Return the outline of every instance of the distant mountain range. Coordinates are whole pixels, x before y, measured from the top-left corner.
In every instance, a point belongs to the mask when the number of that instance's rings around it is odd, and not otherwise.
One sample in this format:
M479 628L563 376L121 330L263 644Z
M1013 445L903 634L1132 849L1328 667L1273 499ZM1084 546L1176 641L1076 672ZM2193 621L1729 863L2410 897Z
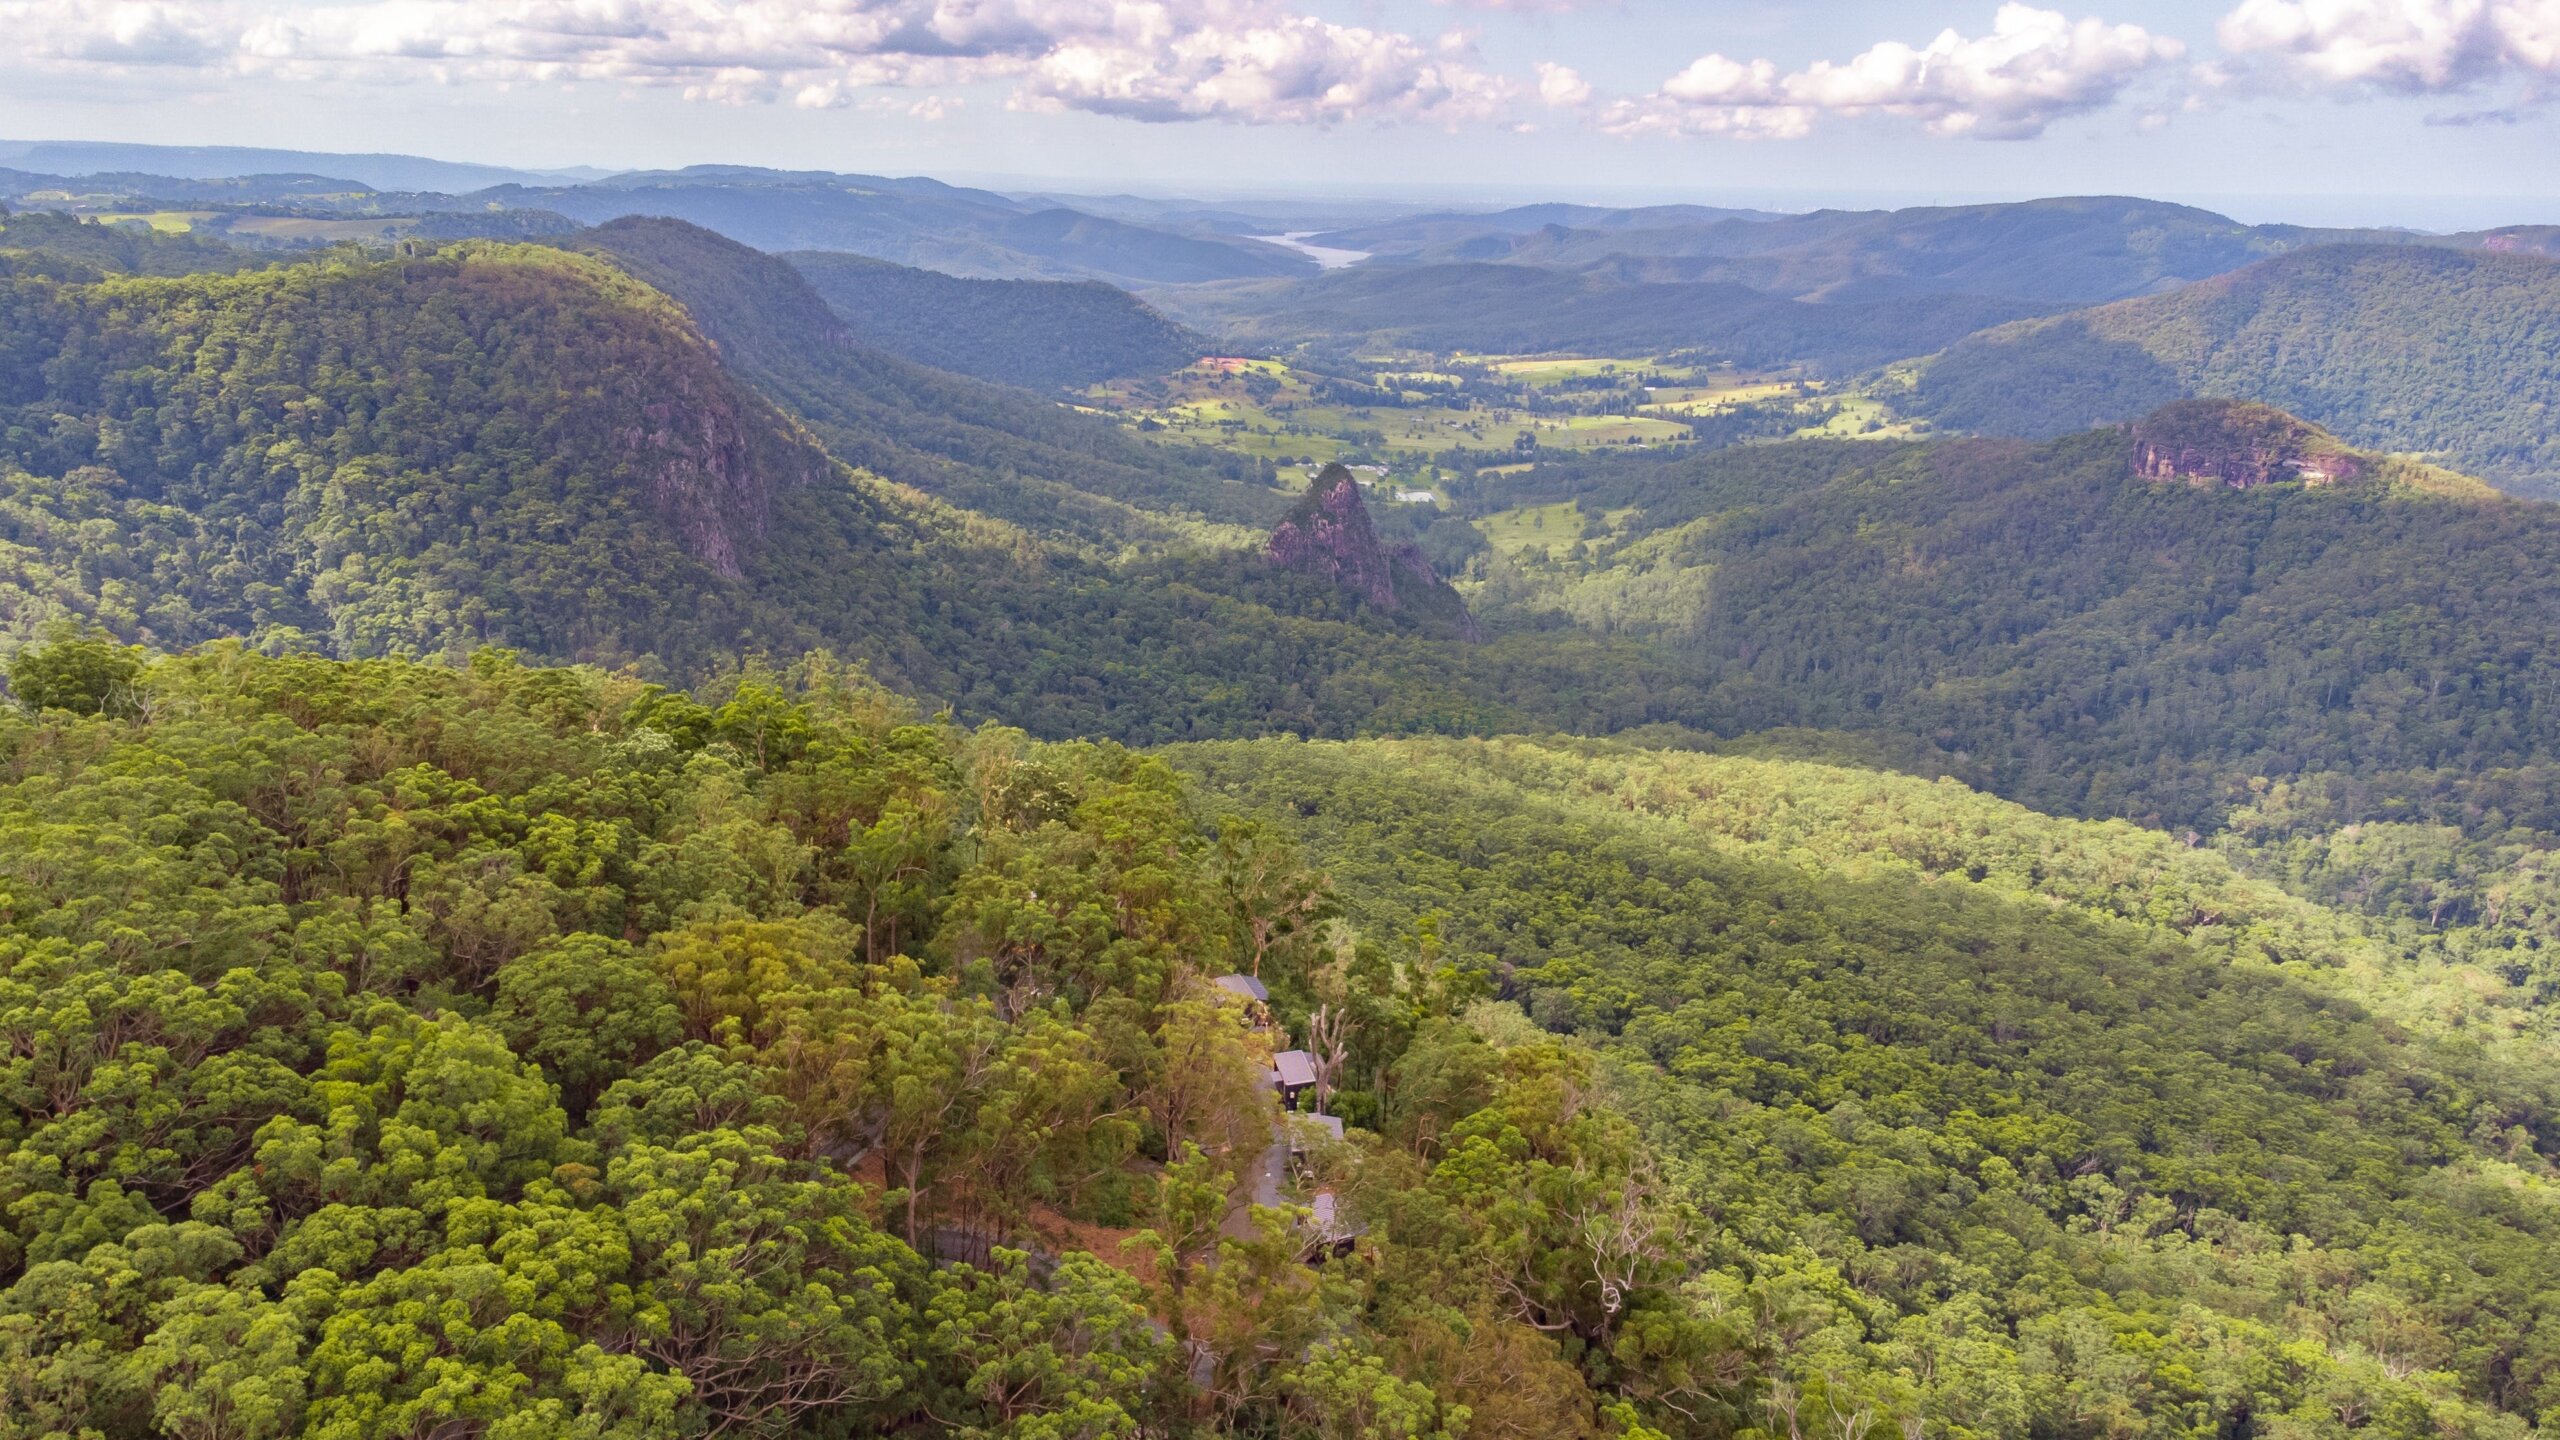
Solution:
M224 214L203 221L250 243L396 239L425 224L432 238L545 233L491 215L557 217L557 230L637 215L685 219L760 249L845 251L976 278L1102 280L1124 285L1167 285L1312 274L1315 262L1289 249L1197 224L1179 229L1128 221L932 180L716 166L599 176L546 175L393 156L335 156L283 151L195 151L164 147L28 144L0 148L0 201L104 210L202 206L247 207L264 220L303 218L328 229L243 226ZM414 222L351 228L340 222L358 218Z
M1283 248L1231 237L1178 233L926 180L709 166L617 176L597 183L541 187L503 186L470 196L477 204L553 211L590 224L635 214L684 219L759 249L847 251L976 278L1103 279L1126 284L1180 284L1313 273L1312 262Z
M1793 299L1845 303L1931 294L1966 294L2043 304L2087 304L2157 293L2297 249L2337 243L2485 244L2488 235L2430 236L2411 231L2326 229L2285 225L2247 225L2192 207L2128 197L2070 197L2016 203L1878 211L1829 210L1793 215L1674 206L1605 211L1573 206L1539 206L1478 216L1438 215L1316 236L1311 241L1420 264L1493 262L1596 271L1626 280L1734 284Z
M0 142L0 202L186 228L198 245L139 248L107 236L52 236L43 248L49 267L88 253L107 269L238 269L249 250L479 238L567 240L585 227L641 217L675 218L756 250L783 254L865 347L937 370L1048 392L1176 367L1210 349L1339 357L1388 350L1708 356L1754 367L1804 366L1835 380L1934 356L1904 406L1945 429L2041 437L2138 414L2178 396L2222 396L2275 403L2362 445L2430 454L2521 492L2560 493L2560 365L2553 340L2560 229L2528 227L2453 234L2246 224L2197 208L2122 196L1794 215L1738 207L1545 204L1475 212L1352 202L1235 202L1000 192L931 180L717 165L635 172L542 174L403 156L61 142ZM1284 234L1365 260L1333 271L1268 238Z
M585 166L558 170L530 170L392 154L354 154L246 147L196 147L76 141L0 141L0 166L72 177L122 172L198 180L251 176L309 175L356 181L375 190L461 192L514 183L542 184L600 179L613 172Z

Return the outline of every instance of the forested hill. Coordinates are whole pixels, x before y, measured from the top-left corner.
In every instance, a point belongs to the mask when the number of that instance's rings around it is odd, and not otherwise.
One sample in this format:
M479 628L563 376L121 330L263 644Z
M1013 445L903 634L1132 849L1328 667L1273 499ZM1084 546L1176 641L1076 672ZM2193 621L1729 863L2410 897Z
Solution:
M862 342L942 370L1043 391L1077 388L1123 376L1153 376L1179 369L1209 352L1210 342L1165 319L1125 291L1100 282L970 280L845 253L806 250L785 256Z
M1715 728L1728 734L1794 726L1863 731L1924 752L1926 761L2050 813L2129 816L2210 832L2258 779L2351 778L2376 809L2422 803L2459 822L2560 831L2560 813L2528 786L2472 789L2499 769L2560 759L2560 659L2543 640L2560 632L2560 510L2377 456L2356 479L2314 484L2276 458L2272 483L2229 488L2247 470L2185 443L2165 443L2173 474L2142 474L2138 434L2109 428L2051 442L1957 441L1907 447L1842 441L1744 448L1662 462L1558 466L1490 483L1479 507L1573 499L1580 523L1506 562L1477 596L1489 620L1521 605L1676 644L1689 657ZM2300 453L2330 453L2336 442L2313 436ZM2254 455L2264 437L2229 431ZM2186 441L2224 428L2190 422ZM2279 415L2270 435L2301 434Z
M569 243L605 257L677 300L718 344L727 363L811 425L837 458L987 515L1038 531L1095 541L1166 538L1172 531L1155 516L1170 515L1262 528L1286 508L1261 466L1147 445L1108 420L1065 409L1050 399L933 369L867 344L792 265L680 220L635 219L610 222Z
M2537 255L2398 246L2341 246L2304 251L2168 294L2020 324L1967 339L1931 363L1914 397L1915 408L1945 426L1996 434L2049 436L2138 415L2177 395L2214 395L2262 401L2287 409L2370 448L2440 455L2448 464L2525 493L2560 495L2560 448L2550 417L2560 413L2560 262Z
M229 277L15 285L0 298L0 397L10 409L0 480L6 491L11 630L22 639L56 615L101 621L134 638L170 647L224 634L362 653L435 650L492 636L554 655L698 657L759 627L744 577L811 526L814 506L849 562L840 581L849 614L903 607L884 558L930 542L922 514L878 489L852 485L809 438L724 371L685 314L663 296L596 260L551 250L473 245L418 259L302 264Z
M94 279L113 274L173 275L236 271L263 263L259 257L194 235L89 223L84 218L46 210L11 211L0 206L0 279L16 276L65 280Z

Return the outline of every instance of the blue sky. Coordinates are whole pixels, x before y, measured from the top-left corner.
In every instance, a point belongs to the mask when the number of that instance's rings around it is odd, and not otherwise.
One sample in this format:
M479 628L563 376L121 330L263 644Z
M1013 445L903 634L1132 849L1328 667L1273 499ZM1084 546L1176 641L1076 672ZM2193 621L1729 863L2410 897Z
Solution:
M2460 225L2560 218L2560 0L2162 0L2104 5L1653 0L0 0L0 136L394 150L523 165L653 166L715 161L1214 193L1429 193L1455 197L1819 201L1932 200L2104 191L2204 200L2249 217Z

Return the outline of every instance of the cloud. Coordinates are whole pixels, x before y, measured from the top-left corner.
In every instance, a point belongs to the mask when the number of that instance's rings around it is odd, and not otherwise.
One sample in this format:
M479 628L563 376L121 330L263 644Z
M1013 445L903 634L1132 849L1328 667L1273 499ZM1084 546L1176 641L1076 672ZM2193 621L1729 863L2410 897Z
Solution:
M1019 107L1079 109L1147 121L1219 119L1257 122L1318 123L1355 119L1388 119L1462 123L1493 121L1508 109L1517 85L1482 71L1464 43L1431 46L1399 33L1338 24L1305 15L1272 15L1157 34L1120 32L1061 45L1036 60L1014 100Z
M1577 109L1590 103L1594 95L1593 87L1574 68L1542 61L1537 67L1539 99L1548 106L1561 109Z
M139 0L100 4L85 0L0 0L0 34L20 61L57 66L114 66L131 67L198 66L221 60L228 37L220 17L208 6L180 3L143 3Z
M2130 24L2111 24L2011 2L1997 11L1990 34L1970 38L1950 28L1924 46L1885 41L1844 62L1819 61L1800 70L1783 71L1767 60L1737 61L1717 53L1704 56L1665 82L1654 95L1613 105L1604 115L1604 127L1619 133L1677 133L1772 138L1801 137L1826 115L1884 114L1920 120L1936 135L2031 139L2060 119L2105 108L2138 78L2183 56L2183 43Z
M1160 120L1215 118L1250 123L1320 123L1347 120L1465 121L1495 117L1522 88L1483 69L1469 46L1323 20L1291 9L1287 0L342 0L309 5L301 0L0 0L0 28L19 67L56 69L190 66L210 72L324 83L596 83L673 89L699 100L834 107L870 87L946 88L1011 82L1017 107L1078 109Z
M2449 93L2474 88L2513 73L2545 78L2560 77L2560 0L2245 0L2221 20L2217 31L2224 48L2237 54L2271 61L2296 82L2316 88L2375 88L2412 93Z

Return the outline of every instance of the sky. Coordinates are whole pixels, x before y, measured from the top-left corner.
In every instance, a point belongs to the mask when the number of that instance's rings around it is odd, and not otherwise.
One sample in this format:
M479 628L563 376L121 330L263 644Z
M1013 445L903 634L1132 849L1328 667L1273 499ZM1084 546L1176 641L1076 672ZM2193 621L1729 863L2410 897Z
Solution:
M0 137L392 151L537 168L757 164L1099 191L1805 204L1948 201L2078 193L2133 193L2214 204L2244 219L2457 226L2560 221L2560 0L2103 0L2091 7L1971 0L1637 0L0 0Z

